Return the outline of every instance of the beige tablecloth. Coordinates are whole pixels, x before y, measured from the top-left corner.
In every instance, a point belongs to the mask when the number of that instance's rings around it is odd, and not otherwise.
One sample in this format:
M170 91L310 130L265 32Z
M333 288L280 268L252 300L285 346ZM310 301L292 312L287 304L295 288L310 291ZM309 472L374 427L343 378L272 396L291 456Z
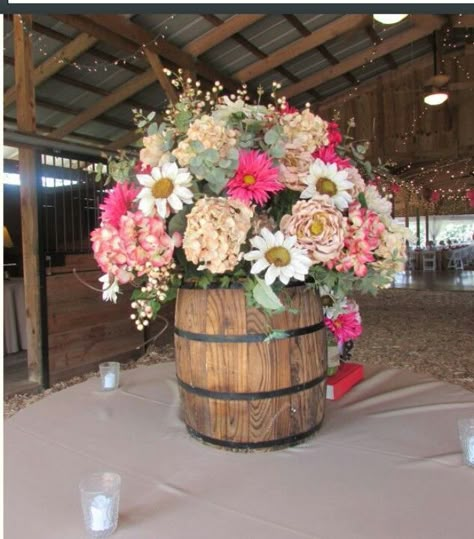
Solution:
M189 437L181 421L173 363L144 367L122 373L122 387L118 392L100 393L96 378L47 397L5 422L4 501L5 539L84 539L78 489L79 480L91 471L112 470L122 474L122 489L119 526L114 539L470 539L474 536L474 470L463 465L457 435L457 418L474 416L474 394L428 377L395 370L375 370L340 401L328 402L327 413L321 432L301 446L271 453L233 453L205 446Z
M4 281L4 353L7 354L15 353L21 350L27 350L26 323L24 288L23 279L19 278L12 278Z

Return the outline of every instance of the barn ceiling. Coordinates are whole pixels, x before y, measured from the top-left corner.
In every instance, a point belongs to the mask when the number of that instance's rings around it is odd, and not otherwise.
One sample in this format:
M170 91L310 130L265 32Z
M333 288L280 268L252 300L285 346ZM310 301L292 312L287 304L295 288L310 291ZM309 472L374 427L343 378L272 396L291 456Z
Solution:
M106 149L117 149L130 146L136 140L131 109L137 106L145 111L162 110L173 92L162 73L162 67L181 68L205 81L220 80L228 91L235 91L244 81L254 94L259 85L268 90L274 80L282 84L282 92L293 106L300 107L308 102L317 107L334 97L384 73L432 53L434 31L449 28L451 46L461 48L473 40L474 16L412 15L396 25L386 26L374 21L370 14L312 14L294 15L260 14L230 14L50 15L33 15L33 27L25 30L31 34L35 71L37 132L55 140L65 140ZM16 117L12 18L6 14L4 25L4 117L5 137L16 128Z

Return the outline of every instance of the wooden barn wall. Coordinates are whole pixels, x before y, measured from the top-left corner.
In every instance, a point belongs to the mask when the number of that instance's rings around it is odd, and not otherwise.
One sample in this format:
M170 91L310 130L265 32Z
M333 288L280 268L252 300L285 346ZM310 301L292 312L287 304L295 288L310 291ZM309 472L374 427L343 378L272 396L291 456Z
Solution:
M447 104L436 107L427 107L423 101L423 84L433 73L432 57L429 55L421 60L417 60L395 71L389 72L370 82L361 85L357 91L352 90L351 95L346 91L338 97L329 99L319 106L318 113L325 119L333 119L335 111L339 116L339 122L344 131L349 119L354 118L356 123L353 133L357 140L369 140L371 147L370 158L376 160L379 156L383 162L389 160L403 164L469 156L474 155L474 90L470 89L452 92ZM450 77L452 82L474 81L472 77L468 80L466 73L474 74L474 49L472 45L463 52L458 53L459 66L452 54L445 56L445 71Z
M48 344L48 352L51 383L93 370L101 361L126 361L139 357L143 352L144 335L136 329L130 318L131 310L127 293L120 296L117 304L103 301L100 293L89 288L77 279L72 270L76 268L79 278L92 286L99 287L98 279L101 273L91 255L74 255L66 258L66 266L52 268L53 274L47 276Z

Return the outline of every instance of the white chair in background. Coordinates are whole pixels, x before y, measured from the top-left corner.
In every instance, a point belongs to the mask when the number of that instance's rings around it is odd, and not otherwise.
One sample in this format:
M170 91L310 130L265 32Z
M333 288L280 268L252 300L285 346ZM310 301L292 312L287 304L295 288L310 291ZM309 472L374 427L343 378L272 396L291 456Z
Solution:
M423 271L436 271L436 252L432 251L427 251L422 253L423 267Z
M448 269L463 270L464 268L463 258L463 254L461 249L457 250L453 250L450 255L450 257L448 263Z

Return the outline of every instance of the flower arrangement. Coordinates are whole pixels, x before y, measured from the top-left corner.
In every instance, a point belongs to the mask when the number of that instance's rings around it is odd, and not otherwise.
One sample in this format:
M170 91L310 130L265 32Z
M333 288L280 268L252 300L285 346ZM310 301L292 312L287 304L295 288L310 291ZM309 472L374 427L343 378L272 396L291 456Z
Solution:
M391 218L392 202L380 193L374 172L365 158L366 146L353 141L348 133L343 136L337 123L325 121L306 107L302 112L291 108L284 98L276 99L277 83L272 89L273 104L262 104L263 92L259 89L257 102L252 103L244 85L235 95L221 95L223 88L218 82L208 91L202 90L199 82L184 80L179 73L171 82L181 90L178 101L168 107L159 126L153 113L146 117L139 111L135 111L137 124L144 134L139 159L128 159L112 163L109 170L116 182L101 206L101 225L91 233L94 256L102 272L103 299L115 302L124 285L133 284L131 317L140 331L156 316L162 304L174 298L183 282L198 287L244 287L249 304L271 312L287 308L278 293L291 282L300 282L318 289L322 300L326 324L338 343L357 338L361 332L361 320L357 303L348 297L354 291L373 292L390 285L394 273L404 268L407 231Z

